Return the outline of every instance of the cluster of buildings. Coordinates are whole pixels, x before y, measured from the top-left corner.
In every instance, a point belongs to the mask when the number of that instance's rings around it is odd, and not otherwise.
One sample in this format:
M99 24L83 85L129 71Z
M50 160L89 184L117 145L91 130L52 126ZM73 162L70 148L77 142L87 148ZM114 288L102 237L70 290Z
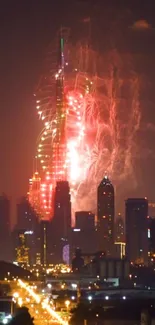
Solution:
M51 264L56 264L63 263L70 264L76 249L79 248L83 257L87 264L97 252L101 252L108 258L124 259L124 257L133 264L146 265L154 265L155 259L155 218L148 216L148 202L147 198L130 198L125 201L125 218L123 219L120 214L115 218L115 198L114 187L106 175L99 185L97 191L97 205L96 214L89 211L77 211L75 214L75 224L72 228L71 219L71 210L70 191L68 182L64 181L58 181L55 194L54 217L52 220L39 220L39 219L26 197L22 198L17 204L17 221L12 233L10 229L10 201L4 193L0 198L0 260L16 261L19 265L41 265L45 267Z

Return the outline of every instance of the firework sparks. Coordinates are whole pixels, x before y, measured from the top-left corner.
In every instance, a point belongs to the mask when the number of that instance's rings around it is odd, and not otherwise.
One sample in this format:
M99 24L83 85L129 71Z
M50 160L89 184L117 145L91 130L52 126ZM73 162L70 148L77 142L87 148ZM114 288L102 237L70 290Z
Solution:
M140 111L138 103L139 82L135 75L127 80L120 79L118 74L113 67L109 69L110 73L105 78L100 70L100 78L88 68L92 61L88 57L88 47L84 58L84 54L80 46L78 64L74 65L75 60L64 61L64 105L65 109L61 116L65 121L66 128L65 132L66 144L66 152L62 170L59 170L54 173L66 174L70 185L73 209L95 210L96 204L96 189L106 170L113 181L117 184L133 173L133 158L134 138L140 124ZM43 122L43 129L38 137L37 154L41 167L40 172L40 176L35 177L35 192L31 185L30 195L31 201L35 199L38 204L37 194L41 195L43 204L41 210L42 216L45 209L47 214L51 213L50 207L52 203L53 178L52 165L54 164L53 155L54 145L57 134L57 125L58 121L56 111L56 105L54 93L54 86L62 72L60 68L58 71L54 70L49 76L43 79L39 85L39 89L36 102L36 107L39 117ZM121 96L123 86L127 83L128 89L128 96L124 98ZM84 62L87 64L87 73L85 69ZM40 186L41 191L36 190Z

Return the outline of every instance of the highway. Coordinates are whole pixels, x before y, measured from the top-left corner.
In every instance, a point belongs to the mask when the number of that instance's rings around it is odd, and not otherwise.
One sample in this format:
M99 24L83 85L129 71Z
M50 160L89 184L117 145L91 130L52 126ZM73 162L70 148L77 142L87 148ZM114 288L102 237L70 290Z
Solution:
M23 280L18 280L17 283L16 289L13 290L13 295L14 299L18 304L20 307L24 306L28 308L30 313L33 318L34 316L34 324L37 325L42 325L46 323L50 325L54 324L55 325L68 325L68 317L62 317L59 313L54 310L54 307L50 301L49 303L48 298L47 298L41 294L37 294L37 287L35 286L31 286L27 283L22 281Z

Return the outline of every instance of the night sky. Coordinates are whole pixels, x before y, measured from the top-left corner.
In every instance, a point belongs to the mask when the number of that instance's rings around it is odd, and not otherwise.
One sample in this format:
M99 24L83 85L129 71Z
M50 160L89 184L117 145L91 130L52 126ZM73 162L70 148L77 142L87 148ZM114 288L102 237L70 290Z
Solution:
M110 39L114 41L116 48L121 52L128 52L133 55L135 68L143 80L140 98L142 109L142 118L138 141L140 155L137 160L135 168L138 185L131 192L126 191L126 195L147 196L151 201L155 201L155 93L154 89L155 83L155 15L155 1L131 1L101 1L97 0L79 1L27 0L13 1L1 0L0 5L0 109L1 113L0 126L0 146L1 150L0 161L0 191L5 193L11 197L13 206L19 197L25 195L28 190L28 181L32 174L37 135L41 129L37 116L33 99L33 94L43 68L43 62L48 45L52 42L57 30L62 26L71 28L71 36L75 41L83 37L87 32L86 25L82 22L86 17L91 17L92 24L92 46L98 50L103 51L111 46ZM144 19L146 23L141 31L135 23ZM13 207L12 221L15 221L15 211ZM146 3L142 7L141 2Z

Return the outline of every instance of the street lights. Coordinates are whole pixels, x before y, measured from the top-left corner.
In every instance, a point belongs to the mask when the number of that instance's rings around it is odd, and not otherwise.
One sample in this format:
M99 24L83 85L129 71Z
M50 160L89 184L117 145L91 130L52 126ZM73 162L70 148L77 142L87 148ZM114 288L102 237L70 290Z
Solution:
M65 303L67 310L68 311L70 305L70 301L68 300L66 300Z

